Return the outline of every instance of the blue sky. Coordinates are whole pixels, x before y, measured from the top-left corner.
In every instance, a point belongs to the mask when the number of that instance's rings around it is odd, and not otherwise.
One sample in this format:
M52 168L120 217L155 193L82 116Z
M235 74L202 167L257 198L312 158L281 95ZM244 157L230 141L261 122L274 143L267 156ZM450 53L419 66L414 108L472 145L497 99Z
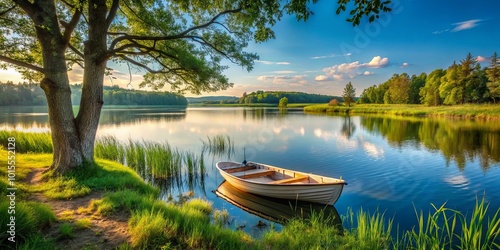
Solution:
M240 96L245 92L260 90L282 90L334 95L341 95L346 84L351 81L359 96L366 87L382 83L396 73L419 74L423 72L428 73L437 68L446 68L456 61L464 59L469 52L480 60L483 67L488 65L488 59L495 51L500 53L500 0L490 0L467 1L463 0L393 0L393 12L381 15L380 19L370 24L364 19L357 28L345 21L347 14L335 15L336 1L321 0L311 7L315 14L306 22L298 22L294 16L286 16L274 26L276 39L257 44L250 43L246 51L258 53L260 60L255 62L254 71L248 72L227 62L230 67L225 73L235 86L227 90L213 93L204 93L204 95L223 95ZM127 67L117 67L114 73L115 79L106 78L105 84L115 84L126 87L129 82L129 75ZM16 74L10 69L0 72L0 80L10 79L17 83ZM70 74L70 82L81 82L82 70L75 69ZM142 78L140 72L132 72L132 86L138 86Z
M370 24L365 19L357 28L344 21L347 15L335 15L336 4L332 1L321 1L313 7L314 15L306 22L299 22L293 17L286 17L274 27L277 39L263 43L250 45L248 50L260 54L260 60L256 62L254 70L249 73L234 66L226 72L229 79L235 84L233 88L216 94L241 96L243 92L251 92L257 90L289 90L323 94L341 95L346 84L351 81L358 95L367 87L382 83L396 73L419 74L423 72L428 73L437 68L447 68L455 61L460 62L469 52L481 60L486 60L496 51L500 53L500 1L494 0L470 1L456 0L420 1L401 0L394 1L393 12L382 15L380 19ZM481 64L486 67L489 61Z

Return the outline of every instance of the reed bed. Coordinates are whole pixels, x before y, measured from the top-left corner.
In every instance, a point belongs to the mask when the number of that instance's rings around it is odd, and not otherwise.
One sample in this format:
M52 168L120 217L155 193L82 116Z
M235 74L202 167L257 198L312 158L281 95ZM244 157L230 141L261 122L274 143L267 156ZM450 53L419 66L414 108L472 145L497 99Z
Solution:
M53 148L51 134L47 132L43 133L28 132L14 131L16 130L8 131L2 130L0 133L0 141L2 147L7 148L8 146L8 138L15 138L15 148L16 152L23 153L31 152L32 153L53 153Z
M203 147L202 151L208 151L209 154L214 155L221 156L225 154L229 155L230 156L235 153L234 152L234 142L232 138L228 135L216 135L212 137L208 136L207 137L207 141L202 141Z
M395 247L409 249L475 249L479 250L496 249L500 249L500 207L492 217L486 216L489 209L489 205L483 197L481 200L477 200L471 214L469 215L464 214L459 211L447 208L443 205L439 207L432 205L435 211L424 216L422 211L418 212L415 208L418 226L405 233L402 239L398 239L395 243Z
M110 136L106 136L96 140L95 153L96 157L107 159L119 162L128 166L144 177L151 177L157 179L173 178L179 183L183 174L187 175L189 179L192 183L195 177L206 175L206 170L204 162L204 150L199 154L189 151L185 152L173 147L167 142L162 143L147 141L135 141L130 139L125 143L119 141L116 137Z

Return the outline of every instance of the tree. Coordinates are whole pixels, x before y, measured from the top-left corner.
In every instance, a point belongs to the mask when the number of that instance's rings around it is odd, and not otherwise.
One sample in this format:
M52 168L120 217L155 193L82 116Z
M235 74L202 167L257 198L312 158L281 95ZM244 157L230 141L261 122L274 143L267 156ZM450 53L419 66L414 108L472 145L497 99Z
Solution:
M394 74L388 81L389 88L384 96L384 103L389 104L407 104L409 99L411 81L407 73L400 74L402 75Z
M307 20L312 13L308 7L308 1L296 0L284 2L276 0L256 0L198 1L176 0L169 1L149 0L145 1L131 0L34 0L0 0L0 55L1 67L14 67L27 79L40 81L40 85L46 95L54 152L51 169L58 174L79 166L85 161L94 161L94 143L103 101L103 78L113 72L108 67L108 62L125 63L141 69L146 72L142 86L149 86L155 89L161 88L167 83L174 90L196 93L221 90L232 86L222 72L228 67L221 63L225 59L248 70L252 69L254 61L259 58L256 54L243 51L249 41L263 42L274 37L272 26L285 14L295 14L298 20ZM368 16L372 22L376 13L392 11L388 6L391 1L379 1L371 2L354 0L354 8L349 19L354 25L358 24L363 16ZM72 108L68 70L77 65L84 68L82 90L79 110L75 117ZM344 11L351 0L341 0L336 13Z
M409 93L409 98L408 103L413 104L419 104L421 103L420 98L420 91L424 86L426 82L427 75L426 73L422 73L418 76L414 75L412 75Z
M287 108L288 102L288 98L286 97L281 98L279 101L279 105L277 105L281 108Z
M439 95L443 100L443 104L453 105L459 103L460 96L462 95L461 92L462 90L459 85L459 76L458 72L460 66L454 62L446 71L446 73L441 79L441 84L439 87Z
M355 94L355 90L356 90L353 86L351 82L349 82L345 87L343 93L342 98L343 96L344 103L346 103L350 108L350 104L354 102Z
M472 101L473 99L471 95L476 86L479 84L477 80L474 75L478 68L476 67L477 63L476 59L469 52L465 59L461 61L459 73L459 84L458 89L459 87L461 95L460 98L460 104L463 104Z
M446 73L446 71L442 69L438 69L433 71L427 76L425 83L425 85L421 88L420 92L421 102L422 103L428 106L436 106L441 104L442 103L442 99L440 97L439 92L439 88L441 84L441 80L442 78Z
M487 85L489 92L490 96L496 104L496 98L500 98L500 61L497 57L497 53L495 52L492 57L490 63L489 67L486 70L486 75L488 80Z

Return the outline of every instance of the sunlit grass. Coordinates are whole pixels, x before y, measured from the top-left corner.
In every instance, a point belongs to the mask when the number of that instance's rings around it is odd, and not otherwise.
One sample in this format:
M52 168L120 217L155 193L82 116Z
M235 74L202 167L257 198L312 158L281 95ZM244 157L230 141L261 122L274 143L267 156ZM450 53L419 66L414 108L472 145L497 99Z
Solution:
M47 132L46 133L24 132L14 130L12 131L8 131L2 130L0 133L0 141L2 147L6 148L8 144L8 138L15 138L15 148L16 152L23 153L31 152L34 153L53 153L53 148L52 143L51 134Z
M500 249L500 225L499 208L494 215L490 217L486 216L489 209L489 204L487 204L484 199L477 200L471 214L467 216L456 210L446 208L444 204L439 207L432 205L435 211L424 216L422 211L418 212L416 211L418 227L406 232L403 238L398 244L408 248L423 249L485 249Z
M473 118L491 120L496 120L500 119L500 104L471 104L447 106L428 106L412 104L357 104L351 107L343 106L330 106L327 104L318 104L304 107L304 112L327 112L338 113L361 114L381 114L405 116L433 116L469 118Z
M272 228L262 238L254 239L244 232L231 230L226 227L229 216L227 212L215 210L207 200L196 198L177 203L158 200L158 190L144 183L138 174L131 169L115 162L98 159L95 164L88 165L84 170L74 170L64 176L48 178L40 188L42 192L64 193L63 189L72 190L62 198L74 197L72 191L99 190L105 191L103 198L92 201L88 208L79 209L80 212L93 213L104 215L112 214L118 211L125 211L131 214L129 229L133 247L138 248L211 249L500 249L500 227L499 208L491 214L489 204L483 199L477 201L471 213L466 214L441 206L433 206L434 211L427 214L415 208L416 224L414 228L394 235L394 220L385 218L385 214L377 211L371 214L364 211L354 212L350 211L343 219L345 225L349 225L344 231L328 222L334 219L320 213L314 214L310 217L291 219L280 232ZM23 236L26 245L20 244L19 249L27 249L37 243L41 244L40 249L53 247L51 240L44 240L39 237L40 229L51 226L56 219L54 214L46 204L18 201L16 210L16 233ZM192 153L189 157L182 153L179 162L188 174L191 163L192 173L199 172L202 165L196 154ZM43 154L19 154L19 166L24 166L41 161L43 165L50 164L51 158ZM59 238L74 238L74 229L89 226L88 220L64 225L59 228ZM3 231L8 222L6 213L8 204L5 199L0 204L0 221ZM139 146L147 148L143 142L137 143L133 142L133 147ZM145 170L149 164L145 158ZM68 212L69 220L74 214ZM195 170L196 161L199 167ZM147 157L146 149L143 154Z

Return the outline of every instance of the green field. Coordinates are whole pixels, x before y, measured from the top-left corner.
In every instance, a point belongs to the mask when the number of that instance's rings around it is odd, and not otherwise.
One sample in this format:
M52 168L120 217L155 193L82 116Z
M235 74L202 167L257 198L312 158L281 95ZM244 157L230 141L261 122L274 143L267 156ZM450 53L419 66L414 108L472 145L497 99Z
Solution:
M327 104L319 104L304 107L304 112L319 113L324 113L359 114L381 114L405 116L434 116L447 117L470 118L493 120L500 120L500 104L476 104L472 104L448 106L435 106L413 105L408 104L404 105L394 104L357 104L350 107L340 105L338 106L330 106Z

